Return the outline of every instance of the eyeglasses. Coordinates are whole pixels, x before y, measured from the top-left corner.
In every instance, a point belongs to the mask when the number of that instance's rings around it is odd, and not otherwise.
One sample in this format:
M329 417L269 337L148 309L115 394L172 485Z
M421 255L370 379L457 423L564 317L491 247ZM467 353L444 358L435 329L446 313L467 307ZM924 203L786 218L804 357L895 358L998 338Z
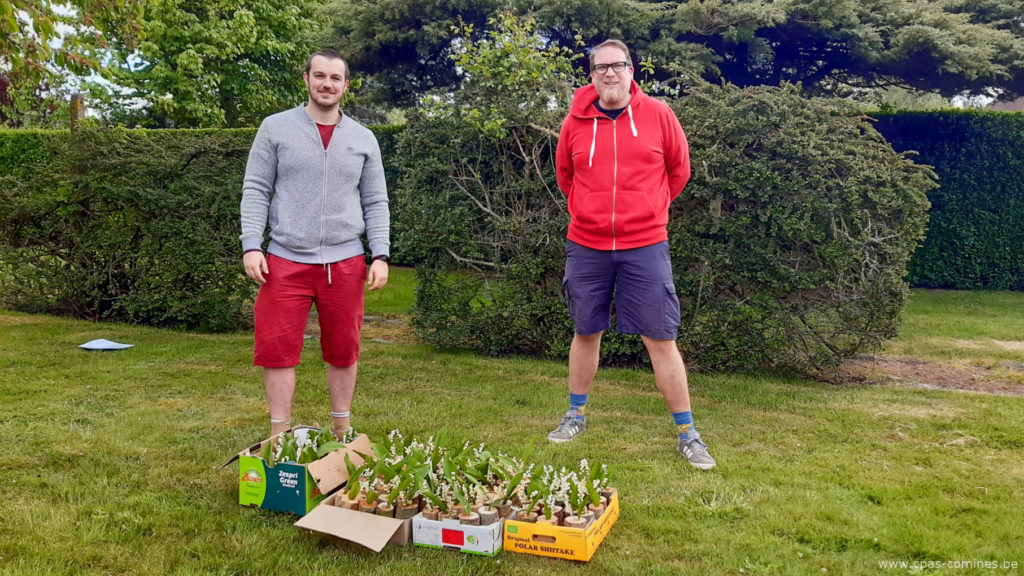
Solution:
M629 66L629 62L621 61L619 62L599 64L594 65L592 69L595 74L605 74L610 69L617 73L624 71Z

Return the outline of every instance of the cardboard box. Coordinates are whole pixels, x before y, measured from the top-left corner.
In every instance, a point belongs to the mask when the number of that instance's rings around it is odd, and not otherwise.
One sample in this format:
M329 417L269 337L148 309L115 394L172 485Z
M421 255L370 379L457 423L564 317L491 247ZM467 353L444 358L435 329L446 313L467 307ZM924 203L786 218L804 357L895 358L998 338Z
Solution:
M412 519L401 520L338 507L334 505L339 493L335 493L323 501L307 515L296 522L295 526L332 536L359 544L379 553L387 544L406 545L412 540Z
M373 454L369 438L365 435L361 435L347 445L326 455L317 461L308 464L278 463L271 469L261 457L263 446L273 438L267 439L244 450L227 462L225 466L237 459L239 463L239 503L245 506L260 507L268 510L293 513L301 516L306 514L349 479L345 461L347 454L356 466L362 465L363 459L358 453ZM311 427L301 426L291 430Z
M602 516L585 529L574 528L538 523L529 523L515 520L514 516L505 521L504 540L504 548L508 551L588 562L600 544L607 535L619 516L618 492L612 495L607 509Z
M456 519L431 520L426 518L420 513L412 518L412 533L414 545L435 548L449 548L472 554L488 556L493 556L502 550L503 536L503 520L484 526L475 526L463 525Z

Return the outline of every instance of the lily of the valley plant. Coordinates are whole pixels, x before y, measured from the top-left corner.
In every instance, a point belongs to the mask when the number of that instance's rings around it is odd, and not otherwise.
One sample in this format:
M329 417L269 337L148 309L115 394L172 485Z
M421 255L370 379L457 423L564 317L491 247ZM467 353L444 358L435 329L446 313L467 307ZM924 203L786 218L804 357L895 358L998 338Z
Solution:
M374 454L359 454L365 461L358 467L346 456L350 481L343 494L346 505L379 514L394 515L396 508L414 506L429 518L457 518L464 522L491 522L508 516L514 508L527 513L539 503L544 503L542 511L549 519L559 507L568 507L572 515L583 516L589 504L600 504L600 490L607 485L607 467L592 467L584 459L578 471L555 470L546 465L541 476L533 474L535 466L501 453L488 451L483 444L472 446L468 442L453 450L438 446L432 436L425 442L407 438L394 429L383 440L373 443Z
M261 456L268 466L272 468L279 462L292 462L300 464L307 464L313 462L338 449L354 439L358 434L350 430L339 439L328 429L299 428L292 431L280 433L276 438L264 444Z

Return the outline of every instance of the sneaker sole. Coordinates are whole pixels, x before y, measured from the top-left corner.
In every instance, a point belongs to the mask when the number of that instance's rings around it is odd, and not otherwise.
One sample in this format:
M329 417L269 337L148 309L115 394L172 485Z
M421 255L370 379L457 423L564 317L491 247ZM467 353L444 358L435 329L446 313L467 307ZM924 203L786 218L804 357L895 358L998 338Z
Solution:
M574 439L573 438L565 439L561 439L549 437L547 438L550 442L557 443L565 443L569 442Z
M716 464L698 464L690 462L691 466L698 469L703 470L710 470L716 467Z
M708 470L712 469L716 467L717 463L702 463L700 464L691 462L687 456L681 451L677 449L677 453L681 457L687 460L690 465L695 468L702 470Z

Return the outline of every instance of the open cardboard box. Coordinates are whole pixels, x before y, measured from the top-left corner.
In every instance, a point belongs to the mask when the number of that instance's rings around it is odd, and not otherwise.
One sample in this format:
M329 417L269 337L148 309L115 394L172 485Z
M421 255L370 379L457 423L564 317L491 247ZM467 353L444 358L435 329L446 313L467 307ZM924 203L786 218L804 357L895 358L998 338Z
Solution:
M584 529L550 525L542 523L531 523L514 520L514 516L505 521L504 540L504 548L513 552L522 553L581 561L585 562L591 559L597 548L604 539L619 516L618 492L616 491L612 496L607 508L601 517Z
M308 514L297 522L295 526L332 536L359 544L379 553L387 544L407 545L411 540L412 528L412 519L401 520L334 506L338 492L328 497Z
M486 526L463 525L456 519L431 520L426 518L420 513L412 518L412 528L413 542L416 546L457 549L463 552L488 556L495 556L502 548L503 539L502 535L503 519Z
M359 454L373 454L369 438L365 435L359 435L355 440L309 464L278 463L272 468L268 466L261 456L264 445L274 439L268 438L243 450L225 464L226 466L235 460L239 460L239 504L263 508L269 510L294 513L300 516L307 514L330 494L349 479L344 457L348 455L355 466L363 464L363 458ZM296 426L291 431L303 428L315 428L307 426Z

